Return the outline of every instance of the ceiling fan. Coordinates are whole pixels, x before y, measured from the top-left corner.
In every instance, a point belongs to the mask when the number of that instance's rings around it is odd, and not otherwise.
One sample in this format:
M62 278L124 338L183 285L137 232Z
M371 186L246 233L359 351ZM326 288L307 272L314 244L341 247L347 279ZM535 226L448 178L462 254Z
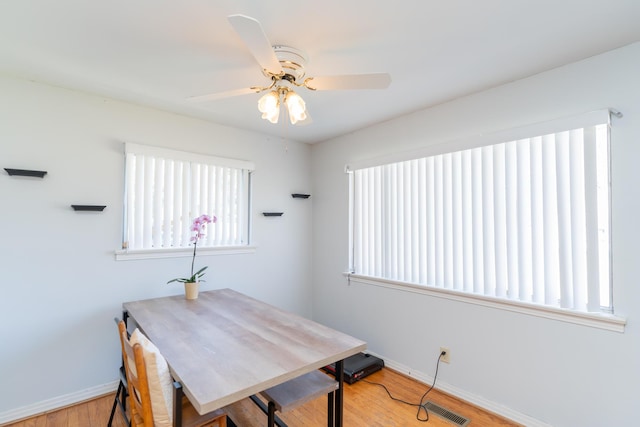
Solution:
M299 87L314 91L321 90L386 89L391 81L390 74L384 73L341 75L307 77L305 69L307 59L301 50L288 46L280 45L271 45L259 21L251 17L239 14L227 17L231 24L261 67L264 75L272 81L268 86L255 86L210 94L191 97L187 100L194 102L210 101L252 93L268 92L258 100L258 109L262 114L262 118L274 123L278 122L280 111L280 105L284 103L292 124L309 121L309 117L304 100L292 88Z

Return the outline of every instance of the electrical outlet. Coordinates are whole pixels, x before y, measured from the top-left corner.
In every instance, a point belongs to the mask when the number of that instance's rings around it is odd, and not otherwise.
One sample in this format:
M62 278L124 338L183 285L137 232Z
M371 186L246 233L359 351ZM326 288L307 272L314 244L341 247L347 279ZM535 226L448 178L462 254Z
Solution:
M450 352L449 348L445 347L440 347L440 353L441 355L444 351L445 354L441 356L440 360L445 363L449 364L450 362Z

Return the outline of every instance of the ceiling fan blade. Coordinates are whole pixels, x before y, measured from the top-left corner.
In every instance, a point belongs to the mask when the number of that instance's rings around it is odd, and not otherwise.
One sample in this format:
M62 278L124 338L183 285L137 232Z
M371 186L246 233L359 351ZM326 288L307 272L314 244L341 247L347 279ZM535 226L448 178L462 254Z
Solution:
M390 75L386 73L376 73L372 74L361 74L345 75L325 76L315 77L307 79L306 84L310 89L323 90L347 90L370 89L385 89L390 85L391 81Z
M238 89L197 96L188 97L186 101L193 102L200 102L211 101L226 98L248 94L253 93L257 93L258 90L251 88L241 88L243 89Z
M235 15L230 15L228 18L231 24L262 68L272 74L279 74L282 70L281 64L276 56L271 44L260 23L256 19L240 14Z

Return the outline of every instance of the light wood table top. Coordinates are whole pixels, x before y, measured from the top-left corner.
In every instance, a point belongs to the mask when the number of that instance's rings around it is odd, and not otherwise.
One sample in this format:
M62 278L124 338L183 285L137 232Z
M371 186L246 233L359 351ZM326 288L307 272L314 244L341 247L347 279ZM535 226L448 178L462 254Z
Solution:
M175 380L180 381L186 395L199 413L204 414L250 396L303 374L341 360L366 349L365 342L292 313L288 312L229 289L200 292L197 300L186 300L183 295L123 303L123 308L166 358Z

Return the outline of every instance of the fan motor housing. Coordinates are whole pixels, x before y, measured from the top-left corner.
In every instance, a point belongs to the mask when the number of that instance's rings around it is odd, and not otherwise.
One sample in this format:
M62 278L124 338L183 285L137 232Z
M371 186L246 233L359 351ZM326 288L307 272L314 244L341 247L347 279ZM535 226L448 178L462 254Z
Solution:
M305 67L307 63L307 59L302 51L289 46L279 45L274 45L273 47L275 54L278 59L285 74L284 80L288 80L292 79L297 82L302 82L305 75Z

